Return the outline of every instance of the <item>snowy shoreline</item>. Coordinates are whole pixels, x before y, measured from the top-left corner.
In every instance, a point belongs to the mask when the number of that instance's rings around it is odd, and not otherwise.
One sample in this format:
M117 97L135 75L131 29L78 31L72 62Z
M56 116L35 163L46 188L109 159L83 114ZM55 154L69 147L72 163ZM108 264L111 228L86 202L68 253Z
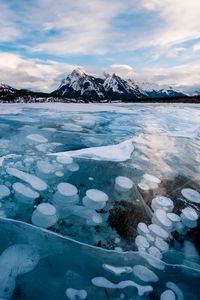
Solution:
M48 109L56 111L73 112L110 112L131 113L135 113L133 109L135 107L143 107L145 108L154 106L171 107L177 107L181 108L188 107L196 107L200 109L200 104L194 103L195 104L185 103L138 103L140 102L132 103L98 103L100 104L94 103L64 103L56 102L54 103L0 103L0 115L5 114L16 114L20 113L24 109L29 108L44 109Z

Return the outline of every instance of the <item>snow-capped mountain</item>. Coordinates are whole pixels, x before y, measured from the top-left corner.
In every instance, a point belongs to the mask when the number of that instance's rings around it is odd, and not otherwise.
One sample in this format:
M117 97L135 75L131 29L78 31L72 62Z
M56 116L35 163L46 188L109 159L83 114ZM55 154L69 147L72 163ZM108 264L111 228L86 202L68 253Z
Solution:
M30 90L21 89L17 89L5 84L1 83L0 84L0 102L7 102L11 103L20 102L36 102L40 101L43 102L47 102L48 98L50 98L50 95L45 93L29 91Z
M154 83L144 82L138 82L137 84L139 85L142 90L146 93L148 97L153 98L160 98L175 97L179 97L190 96L184 92L181 91L170 86L164 85L159 85Z
M135 82L133 79L123 79L119 76L115 74L104 74L104 78L100 78L92 76L86 73L79 69L76 69L64 79L58 89L53 92L52 95L55 96L84 99L87 100L103 100L107 99L112 100L129 100L149 98L157 98L180 97L187 96L186 94L171 87L164 86L160 86L156 84L144 83Z
M13 97L16 93L17 90L10 86L2 83L0 83L0 98L2 99L13 98Z
M15 89L12 87L3 83L0 83L0 93L13 93L11 94L15 93L16 89Z
M121 99L119 98L126 99L133 99L142 98L146 97L146 95L139 87L134 81L129 80L125 80L115 74L110 75L106 73L106 78L103 84L103 85L107 98L112 99Z
M61 84L57 90L52 93L55 96L63 96L73 98L95 99L104 99L105 95L104 94L103 82L105 82L100 78L96 78L92 76L87 74L81 70L80 69L76 69L62 81Z

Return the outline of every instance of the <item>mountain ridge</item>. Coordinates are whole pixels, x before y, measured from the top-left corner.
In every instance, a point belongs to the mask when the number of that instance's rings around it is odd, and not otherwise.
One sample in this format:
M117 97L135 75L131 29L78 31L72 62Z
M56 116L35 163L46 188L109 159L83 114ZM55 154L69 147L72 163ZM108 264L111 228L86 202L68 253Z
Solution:
M5 84L0 83L0 102L78 102L110 102L114 101L127 102L146 102L150 101L155 102L173 100L177 101L181 98L185 100L191 98L189 95L170 86L162 86L155 83L143 82L137 82L130 78L125 79L116 74L110 74L104 73L104 77L97 77L89 74L80 69L75 69L63 79L57 89L50 93L36 92L23 89L17 89ZM199 102L199 96L194 97L195 101Z
M103 100L107 99L112 100L120 100L124 101L130 99L154 98L171 97L181 97L188 96L187 94L172 88L173 87L163 88L159 88L158 84L156 90L155 86L153 90L146 89L138 83L137 83L132 79L124 79L114 73L112 74L105 74L103 78L93 76L86 73L76 68L72 73L69 74L66 78L62 80L61 85L54 91L52 93L53 96L82 97L83 99L96 100Z

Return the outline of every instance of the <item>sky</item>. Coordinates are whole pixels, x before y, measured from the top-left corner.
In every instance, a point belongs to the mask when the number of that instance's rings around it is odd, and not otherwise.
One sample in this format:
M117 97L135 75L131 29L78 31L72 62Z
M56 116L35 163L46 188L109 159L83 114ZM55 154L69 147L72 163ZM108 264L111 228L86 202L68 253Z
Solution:
M74 68L80 67L87 72L100 77L104 71L117 74L124 77L130 77L138 81L145 81L176 86L189 90L200 90L200 0L72 0L0 0L0 81L18 88L29 88L33 90L52 91L59 85L60 80L67 76Z

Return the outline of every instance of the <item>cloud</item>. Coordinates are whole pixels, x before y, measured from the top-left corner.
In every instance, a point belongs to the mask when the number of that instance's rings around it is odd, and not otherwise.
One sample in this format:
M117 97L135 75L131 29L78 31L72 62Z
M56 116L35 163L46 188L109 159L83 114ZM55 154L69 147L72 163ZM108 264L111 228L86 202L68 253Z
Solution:
M196 44L195 44L192 49L193 52L196 53L200 52L200 43Z
M108 53L130 51L140 48L159 47L169 47L175 45L176 49L180 48L177 44L200 37L200 20L199 16L200 6L200 0L167 0L163 1L157 0L113 0L109 1L103 0L78 0L74 1L66 0L22 0L18 1L12 0L9 1L1 0L0 8L1 12L0 31L0 37L3 41L14 40L18 37L24 39L24 46L31 51L39 53L48 53L54 55L102 55Z
M0 42L6 42L15 40L20 37L21 33L18 27L15 23L14 21L15 17L15 15L9 8L6 4L2 3L0 3L0 10L1 14L0 21Z
M92 1L88 0L83 1L81 0L72 1L66 0L59 0L55 1L51 0L42 0L40 1L35 1L33 8L31 3L25 6L26 14L30 17L28 21L28 27L40 28L42 38L29 47L29 51L48 53L55 55L67 55L71 54L76 55L80 55L96 54L101 55L107 51L106 46L109 41L112 19L119 15L123 6L121 1L119 0L109 2L105 0L96 0Z
M200 23L199 13L200 9L200 4L199 0L167 0L163 1L157 0L142 0L141 2L144 8L152 12L156 12L161 17L162 23L158 26L156 34L152 37L152 44L161 46L168 45L172 45L180 43L200 37L200 31L199 33Z
M127 77L132 77L136 74L135 73L132 67L128 65L122 64L115 64L111 65L108 69L107 67L106 72L108 72L110 74L114 73L118 74L118 75L126 78Z
M26 59L17 54L14 54L6 52L0 52L0 66L1 80L2 82L13 86L17 88L28 88L36 90L51 91L56 88L59 84L61 79L63 79L66 75L68 73L78 66L64 63L61 63L49 60Z
M145 81L157 83L161 85L168 85L182 88L183 87L187 90L190 88L197 86L200 86L200 63L198 64L188 63L190 64L185 64L177 66L171 67L161 67L143 68L141 69L136 72L136 76L134 78L138 81Z

